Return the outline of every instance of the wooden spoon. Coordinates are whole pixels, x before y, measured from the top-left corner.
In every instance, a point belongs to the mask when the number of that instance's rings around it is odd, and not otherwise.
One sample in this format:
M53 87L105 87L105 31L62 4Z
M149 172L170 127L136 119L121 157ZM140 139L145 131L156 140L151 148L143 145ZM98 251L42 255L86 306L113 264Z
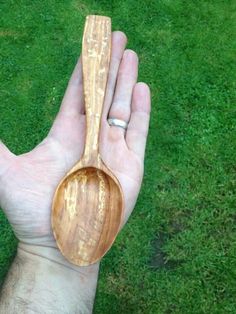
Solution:
M85 100L86 120L86 134L85 149L81 159L67 174L58 185L54 196L52 208L52 228L58 246L62 253L71 263L82 266L91 264L96 262L106 253L113 243L118 232L123 218L124 203L124 199L121 186L118 180L103 162L99 152L99 136L102 112L109 67L111 48L111 20L107 16L87 16L83 35L82 56L83 79Z

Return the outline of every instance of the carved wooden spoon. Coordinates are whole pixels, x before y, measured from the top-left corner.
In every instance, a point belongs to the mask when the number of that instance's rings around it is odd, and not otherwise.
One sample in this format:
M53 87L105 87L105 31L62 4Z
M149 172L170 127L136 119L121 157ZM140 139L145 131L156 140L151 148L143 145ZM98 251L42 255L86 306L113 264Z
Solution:
M58 246L62 253L68 260L74 264L82 266L91 264L96 262L106 253L113 243L120 228L123 215L124 203L124 199L120 183L113 173L109 170L102 160L99 151L99 136L101 119L104 99L109 67L111 48L111 21L109 17L93 16L87 16L83 35L82 56L83 80L84 88L86 119L87 124L86 133L85 149L82 158L67 174L58 185L54 196L52 208L52 228Z

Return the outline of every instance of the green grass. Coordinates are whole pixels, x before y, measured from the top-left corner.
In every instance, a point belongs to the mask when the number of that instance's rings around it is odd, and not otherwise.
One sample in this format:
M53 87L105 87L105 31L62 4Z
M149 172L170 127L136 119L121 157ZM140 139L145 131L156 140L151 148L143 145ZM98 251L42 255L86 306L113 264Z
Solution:
M2 29L0 33L2 64L1 78L0 111L1 116L0 131L1 137L16 154L30 149L46 135L58 109L68 80L81 48L81 39L85 15L102 14L112 16L113 28L125 31L129 39L128 47L138 52L140 59L139 80L147 82L152 89L152 116L145 164L146 169L143 187L131 219L102 263L94 313L143 313L147 314L166 313L236 313L236 137L235 51L236 47L236 2L232 0L202 0L90 1L67 0L61 1L12 1L8 0L1 5ZM6 274L16 246L16 242L4 216L0 215L0 255L1 279Z

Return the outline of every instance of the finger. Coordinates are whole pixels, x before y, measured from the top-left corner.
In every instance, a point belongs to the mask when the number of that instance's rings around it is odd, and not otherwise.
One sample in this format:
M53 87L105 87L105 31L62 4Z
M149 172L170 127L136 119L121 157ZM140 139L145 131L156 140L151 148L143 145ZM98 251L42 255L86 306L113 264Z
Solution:
M80 57L75 67L70 79L63 99L62 102L59 114L71 115L78 114L84 114L84 102L83 89L82 70L82 66L81 57Z
M128 148L138 155L141 160L145 159L144 158L145 148L149 125L150 112L151 108L150 91L149 87L144 83L139 83L135 84L132 100L132 109L131 116L126 135L126 141Z
M131 109L131 105L132 95L133 89L137 81L138 69L138 59L137 55L134 51L130 50L125 50L120 66L118 74L117 82L114 97L109 113L108 117L118 119L128 123L130 118ZM121 128L116 126L112 126L112 128L121 134L124 135L124 130Z
M127 43L127 39L126 35L122 32L118 31L116 31L112 33L112 44L111 59L110 63L108 79L105 97L104 101L103 118L106 122L107 120L108 112L110 108L112 100L113 99L117 75L119 69L120 63L122 59L125 47Z
M0 176L6 171L8 167L10 162L15 155L11 152L10 151L6 146L6 144L5 146L1 140L0 141Z
M83 94L82 73L82 67L81 56L76 65L69 82L62 102L60 110L55 119L48 136L55 138L64 144L72 141L70 138L68 142L68 134L74 134L77 129L81 133L80 125L78 125L78 121L84 120L84 98Z

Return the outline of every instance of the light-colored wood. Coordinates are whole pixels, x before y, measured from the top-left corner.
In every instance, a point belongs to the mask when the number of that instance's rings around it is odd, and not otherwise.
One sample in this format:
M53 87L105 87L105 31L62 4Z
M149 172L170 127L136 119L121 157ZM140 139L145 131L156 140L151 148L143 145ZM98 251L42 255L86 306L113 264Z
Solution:
M71 263L82 266L88 265L96 262L108 251L114 241L119 230L123 216L124 204L124 199L122 190L119 181L103 162L99 153L99 138L101 119L109 68L111 49L111 21L109 17L91 15L87 17L84 30L82 49L82 62L86 117L86 137L85 148L82 159L69 171L59 184L55 193L52 206L52 229L58 246L62 253Z

